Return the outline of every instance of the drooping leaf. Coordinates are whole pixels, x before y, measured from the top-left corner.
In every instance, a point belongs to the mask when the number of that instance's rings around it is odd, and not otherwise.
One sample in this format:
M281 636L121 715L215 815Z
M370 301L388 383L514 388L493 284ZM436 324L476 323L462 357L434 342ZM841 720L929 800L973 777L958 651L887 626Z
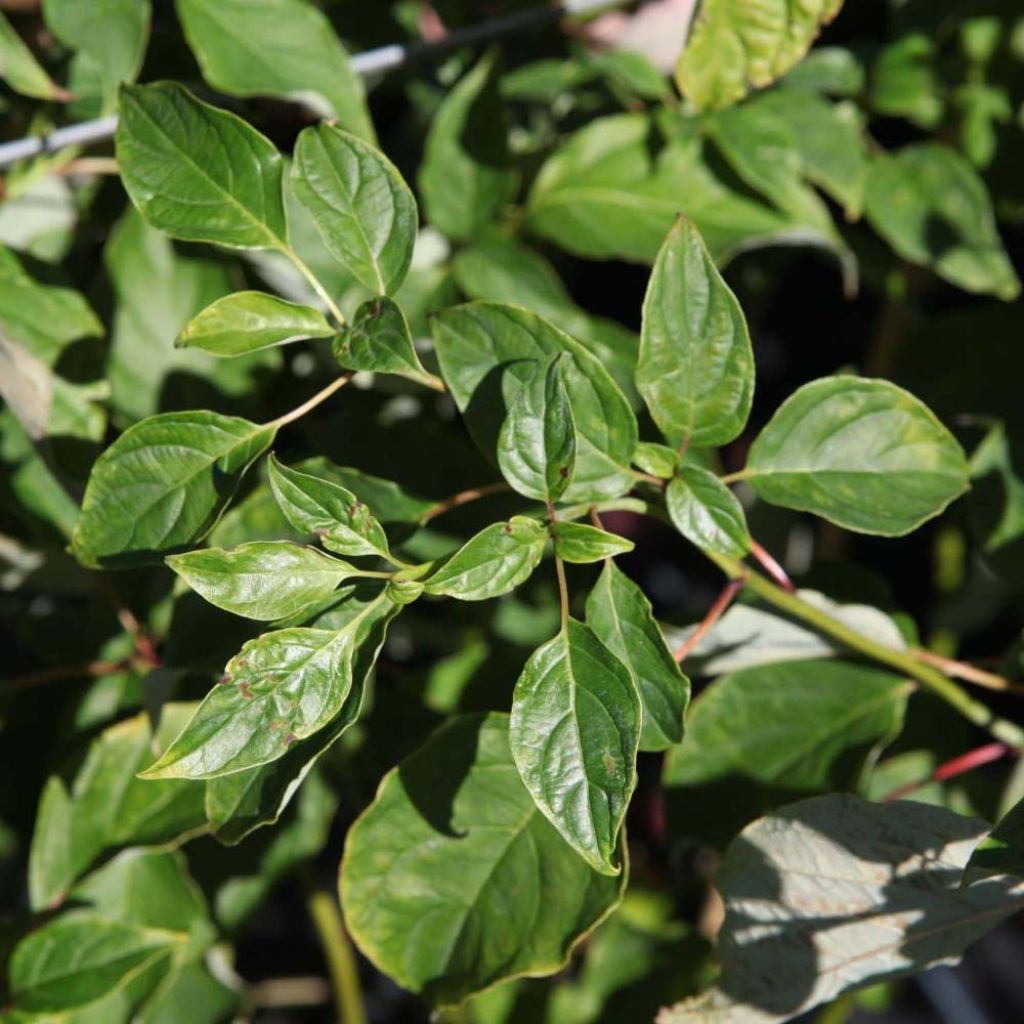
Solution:
M720 263L739 251L786 241L807 241L807 231L786 215L747 197L718 178L703 158L701 140L695 135L665 142L645 114L620 114L598 119L585 126L549 157L536 177L528 200L527 225L535 232L578 255L594 259L617 258L652 264L665 237L680 212L693 221L701 232L713 258Z
M400 610L400 606L378 591L359 596L351 595L340 605L331 627L335 631L352 625L354 650L351 672L351 686L340 710L329 723L307 739L294 741L276 760L254 767L209 779L206 783L206 813L211 828L219 842L234 846L255 830L277 821L318 760L358 718L362 707L367 681L384 641L388 625Z
M547 529L536 520L522 516L514 516L506 522L492 524L472 538L425 581L425 591L430 594L444 595L470 601L490 599L512 591L529 577L541 560L548 537Z
M492 50L450 91L431 123L419 176L419 185L428 222L453 240L470 239L480 227L490 222L511 197L517 178L509 156L506 120L498 86L496 54Z
M336 332L318 310L256 291L234 292L215 301L187 323L174 342L179 348L197 348L218 356L236 356L306 338L330 337Z
M666 505L673 524L680 533L699 548L742 558L750 548L750 537L743 509L733 492L711 472L698 466L683 466L666 487Z
M330 551L351 556L364 555L388 556L388 541L383 529L369 508L347 489L327 476L313 475L285 466L272 456L269 462L269 482L277 504L292 526L304 533L314 534Z
M701 641L693 648L685 662L688 671L695 675L716 676L741 669L775 662L842 655L847 650L837 642L805 625L766 609L743 604L730 607ZM896 622L879 609L865 604L844 604L833 601L817 591L802 589L797 592L802 601L822 611L857 633L894 650L905 650L906 644ZM677 647L690 638L697 626L680 629L667 627L670 646Z
M133 425L105 450L93 466L72 540L73 552L83 564L93 567L132 564L157 560L160 553L200 540L212 527L233 494L244 471L273 443L275 428L205 411L159 414Z
M820 30L834 18L842 5L842 0L810 0L794 6L783 0L705 0L693 25L676 70L676 79L681 92L699 110L726 107L738 101L752 88L762 88L783 75L804 56Z
M960 886L965 865L986 824L940 808L912 802L873 804L851 795L832 794L798 802L750 825L732 844L715 878L727 908L718 946L723 971L718 987L707 994L662 1011L658 1019L665 1024L762 1024L790 1019L853 988L896 978L941 963L956 963L965 948L1024 904L1024 882L1011 875Z
M1017 297L1021 285L999 238L987 189L970 164L954 150L936 143L924 143L905 147L894 154L877 155L870 164L866 195L866 214L873 227L892 245L896 252L911 262L929 267L946 280L969 291L991 294L1008 301Z
M69 95L52 80L47 72L39 63L19 34L13 28L5 15L0 12L0 77L15 91L23 95L46 100L66 99Z
M26 937L14 951L9 967L11 990L16 1006L22 1011L51 1014L83 1008L116 991L151 964L172 954L180 943L180 937L174 932L135 927L110 921L86 911L64 914Z
M443 376L475 440L485 454L493 457L501 426L511 408L520 400L522 389L532 376L534 361L547 361L564 352L573 357L563 363L563 372L577 434L575 475L562 498L567 501L583 501L618 496L631 486L633 478L628 468L637 442L637 425L631 407L598 360L579 344L542 319L517 307L478 302L445 309L433 318L432 327Z
M594 869L610 875L622 869L614 860L621 825L636 782L636 761L641 725L641 704L629 671L586 625L570 619L565 629L531 655L513 693L509 737L516 766L535 803L563 837Z
M117 158L122 181L135 206L152 226L182 240L209 242L234 248L277 249L286 245L286 230L282 191L282 158L273 145L250 125L233 114L198 101L178 82L160 82L148 85L122 87L117 137Z
M694 223L680 218L666 238L654 266L644 302L640 349L637 367L637 386L653 417L671 444L722 445L736 438L745 425L752 402L754 383L753 355L746 323L738 302L718 272Z
M248 642L227 666L221 681L212 689L178 737L153 765L141 774L144 778L213 778L256 768L284 756L294 742L304 740L330 725L341 712L352 689L358 648L364 634L360 627L388 602L383 594L356 617L338 630L295 627L268 633Z
M73 884L103 852L125 846L158 845L178 840L203 826L203 786L173 779L147 783L134 777L155 753L165 749L193 712L194 705L165 703L155 736L145 713L107 728L93 741L69 791L59 776L51 776L43 790L33 836L29 867L29 903L37 912L61 902Z
M417 230L417 211L414 197L395 167L373 146L330 125L322 124L303 130L296 144L290 182L298 199L309 210L328 249L369 291L382 295L394 295L408 271Z
M372 141L375 134L366 106L362 81L352 68L348 56L327 18L315 5L304 0L177 0L176 7L187 39L209 84L219 91L240 96L272 95L303 103L321 117L336 119L344 128Z
M312 548L283 541L270 542L254 541L232 549L206 548L167 557L166 562L190 587L215 606L238 615L261 621L271 621L287 618L328 598L343 581L354 573L352 566Z
M565 376L567 355L563 353L546 362L536 361L516 400L511 406L499 434L497 456L502 473L513 488L525 496L552 503L558 501L572 482L576 467L577 431Z
M640 588L613 563L608 563L588 596L586 606L586 623L603 644L616 655L630 673L641 701L642 715L640 750L664 750L683 739L683 717L689 701L690 683L677 664L653 615L650 603Z
M907 392L885 380L838 376L815 381L801 387L780 407L752 445L745 474L760 497L773 504L814 513L849 529L886 536L904 535L940 512L967 488L968 467L960 445L924 404Z
M93 0L86 6L74 0L44 0L42 5L46 26L61 43L76 52L71 62L68 86L74 97L73 108L79 117L93 117L110 112L117 107L117 90L121 83L134 81L141 68L148 38L151 9L150 0Z
M422 382L428 381L429 377L416 352L408 323L400 307L391 298L379 297L367 301L359 307L348 326L334 341L332 349L340 365L347 369L397 374Z
M554 553L565 561L572 563L585 564L615 557L633 550L634 543L626 538L586 524L569 521L551 523L550 533L554 542Z
M438 1004L450 1004L499 981L521 974L538 975L558 972L572 950L618 903L625 880L595 873L565 842L533 804L511 761L507 715L462 716L441 729L419 750L386 776L374 801L349 831L341 877L341 892L346 921L357 944L370 960L404 987Z

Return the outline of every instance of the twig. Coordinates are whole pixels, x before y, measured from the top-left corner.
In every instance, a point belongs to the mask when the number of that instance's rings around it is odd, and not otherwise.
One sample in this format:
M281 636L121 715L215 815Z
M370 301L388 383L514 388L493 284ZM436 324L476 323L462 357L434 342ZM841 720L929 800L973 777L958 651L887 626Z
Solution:
M751 538L750 545L750 552L779 586L791 593L796 593L796 588L779 562L757 541Z
M441 501L426 510L420 518L421 525L455 508L494 494L509 491L510 487L506 482L502 481L479 487L467 489Z
M1000 759L1010 753L1018 753L1012 747L1000 742L995 742L984 745L943 763L937 767L925 778L912 783L901 785L882 798L884 802L894 801L916 791L933 782L942 782L958 776L983 765Z
M1024 696L1024 685L1011 682L1004 677L959 660L948 658L923 648L909 648L908 653L919 661L929 664L949 675L991 690Z
M307 908L314 925L328 965L339 1021L343 1024L367 1024L356 959L343 922L338 904L332 895L314 884L308 872L304 876Z
M20 689L55 681L79 678L98 678L128 669L132 666L129 658L117 661L107 660L96 660L80 666L61 667L42 670L10 678L4 682L4 689Z
M352 372L346 372L329 385L292 411L264 424L265 427L279 428L298 419L323 402L343 386L348 383L352 376Z
M729 581L694 632L675 652L674 656L677 662L682 662L707 634L730 605L744 585L745 577L740 577Z

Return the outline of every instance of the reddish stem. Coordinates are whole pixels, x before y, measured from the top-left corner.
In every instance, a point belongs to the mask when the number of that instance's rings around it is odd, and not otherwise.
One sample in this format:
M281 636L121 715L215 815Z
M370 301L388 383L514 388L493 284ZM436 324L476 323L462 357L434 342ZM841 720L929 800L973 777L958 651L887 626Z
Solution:
M946 781L986 764L1000 759L1010 753L1016 753L1015 749L1003 743L996 742L984 745L952 759L938 766L924 779L898 787L883 798L884 803L896 800L916 791L930 783Z
M730 605L745 583L745 577L740 577L729 581L694 632L675 652L674 656L677 662L682 662L706 635Z
M775 582L785 590L791 593L796 593L796 588L779 562L761 545L755 540L751 539L750 544L751 553Z

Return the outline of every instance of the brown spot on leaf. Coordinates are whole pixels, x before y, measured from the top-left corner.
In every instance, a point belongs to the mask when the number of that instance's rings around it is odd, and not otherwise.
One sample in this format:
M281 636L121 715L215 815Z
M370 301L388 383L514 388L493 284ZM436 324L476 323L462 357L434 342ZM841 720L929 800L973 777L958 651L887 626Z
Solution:
M254 694L246 681L243 680L238 683L238 689L242 697L247 700L250 700L254 698Z

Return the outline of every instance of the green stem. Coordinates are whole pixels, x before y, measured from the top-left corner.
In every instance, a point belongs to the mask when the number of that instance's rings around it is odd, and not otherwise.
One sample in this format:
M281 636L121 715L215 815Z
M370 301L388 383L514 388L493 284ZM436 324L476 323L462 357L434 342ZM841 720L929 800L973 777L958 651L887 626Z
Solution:
M280 250L293 264L316 292L335 319L340 327L345 327L347 322L346 318L327 290L301 257L288 245L282 244Z
M1015 748L1024 747L1024 731L1017 725L996 715L984 704L975 700L953 681L934 668L914 658L911 654L885 646L854 630L803 600L796 594L789 593L757 573L752 573L737 559L712 552L705 552L730 578L739 579L745 576L745 585L762 599L788 614L805 622L848 647L915 680L953 707L972 723L986 730L997 739Z
M755 475L755 471L749 468L745 468L738 471L720 476L719 479L723 484L728 484L748 479Z
M343 386L348 383L352 376L352 372L346 372L326 387L296 408L276 419L268 422L262 426L279 428L298 419L324 401Z
M342 920L339 907L333 896L326 891L315 886L307 876L306 882L307 898L307 908L315 928L328 965L336 1006L341 1024L367 1024L356 959Z

